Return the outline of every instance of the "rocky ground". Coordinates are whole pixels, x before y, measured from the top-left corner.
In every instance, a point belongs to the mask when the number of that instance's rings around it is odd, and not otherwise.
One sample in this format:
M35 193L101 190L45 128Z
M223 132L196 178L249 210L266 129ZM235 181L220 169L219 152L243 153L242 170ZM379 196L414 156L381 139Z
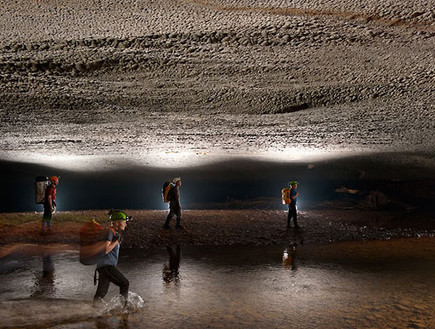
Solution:
M85 156L130 155L151 165L158 165L171 154L182 154L202 160L215 156L288 153L295 149L305 152L411 151L433 154L434 146L432 135L435 127L435 60L434 55L435 7L432 1L259 1L238 0L230 1L144 1L132 0L120 1L8 1L2 1L0 21L0 74L1 158L28 161L34 156Z
M435 228L432 216L427 214L396 213L376 211L336 210L311 210L300 213L299 220L301 228L298 230L293 227L286 229L286 212L278 210L194 210L183 212L183 230L176 230L173 223L171 230L162 229L163 223L166 215L165 211L130 210L128 214L134 216L133 221L128 224L128 228L124 231L122 244L126 248L149 248L161 247L172 244L216 246L241 245L283 245L295 243L310 244L326 244L334 242L346 241L381 240L396 238L434 237ZM2 215L2 219L12 223L17 222L18 218L33 216L35 218L19 225L3 225L1 231L3 239L1 243L3 253L22 251L27 252L37 252L35 245L44 246L53 246L57 249L77 248L79 241L79 231L83 224L83 218L95 218L105 225L109 224L104 220L108 215L102 211L59 213L54 217L52 234L40 235L40 221L35 215L14 213ZM79 218L81 220L65 220L65 217Z

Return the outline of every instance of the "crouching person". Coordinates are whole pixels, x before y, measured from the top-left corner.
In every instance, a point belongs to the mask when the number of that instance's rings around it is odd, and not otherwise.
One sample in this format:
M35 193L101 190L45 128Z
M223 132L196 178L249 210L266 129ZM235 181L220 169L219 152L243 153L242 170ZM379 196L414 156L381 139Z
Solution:
M126 215L123 211L117 210L113 210L109 212L111 223L105 243L105 250L103 255L97 260L98 281L98 285L96 293L94 297L94 302L101 301L107 293L111 282L119 287L121 295L125 298L125 302L127 301L129 288L129 280L118 270L117 266L121 241L121 237L120 232L126 229L127 223L131 218Z

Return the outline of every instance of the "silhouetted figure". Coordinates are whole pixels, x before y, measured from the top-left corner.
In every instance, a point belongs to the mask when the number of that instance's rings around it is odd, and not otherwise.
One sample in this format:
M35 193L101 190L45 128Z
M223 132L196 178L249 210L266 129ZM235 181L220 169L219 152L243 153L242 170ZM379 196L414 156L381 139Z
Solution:
M169 283L173 281L178 282L179 280L179 272L181 253L181 249L179 245L176 245L175 251L171 246L167 246L167 250L169 257L169 264L164 266L163 271L163 278L164 282Z
M50 184L46 189L45 192L44 207L44 211L42 221L41 229L41 233L51 232L51 225L52 215L55 210L56 204L55 199L56 201L56 187L59 183L59 177L53 176L49 178Z
M179 188L180 188L182 184L181 182L181 178L174 178L173 181L174 186L173 186L169 192L170 196L169 199L169 213L166 219L164 226L165 230L170 228L169 224L171 220L175 215L176 217L176 226L174 226L178 229L182 229L181 222L181 212L180 195Z
M298 186L298 182L292 180L289 184L291 187L290 193L291 203L289 204L289 208L287 222L287 227L290 227L291 219L293 219L294 225L295 228L299 228L298 222L297 219L297 199L299 194L300 193L296 191Z

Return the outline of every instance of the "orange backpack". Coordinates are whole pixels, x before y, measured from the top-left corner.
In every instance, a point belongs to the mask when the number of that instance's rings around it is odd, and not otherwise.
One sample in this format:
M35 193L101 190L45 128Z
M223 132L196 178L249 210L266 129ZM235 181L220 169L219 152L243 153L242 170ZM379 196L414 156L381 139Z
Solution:
M166 204L167 203L171 201L171 189L175 186L172 182L168 180L169 181L165 181L165 182L163 185L162 192L163 200Z
M291 204L292 201L290 195L290 190L292 189L288 188L283 188L282 191L282 203L285 204Z

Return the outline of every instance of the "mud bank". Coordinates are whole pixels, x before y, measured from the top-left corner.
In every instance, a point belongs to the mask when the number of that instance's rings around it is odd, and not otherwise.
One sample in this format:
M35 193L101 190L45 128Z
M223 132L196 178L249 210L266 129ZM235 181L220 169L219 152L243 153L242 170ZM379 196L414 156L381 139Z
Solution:
M166 211L144 211L128 211L134 218L124 233L122 244L124 248L152 248L173 244L215 246L244 245L283 245L291 243L314 244L326 244L340 241L381 240L411 237L435 237L435 222L430 214L404 214L374 211L338 210L312 210L299 213L300 230L286 228L286 212L279 210L198 210L184 211L182 220L183 230L175 230L173 222L170 231L162 228L166 214ZM17 251L25 244L54 244L61 248L66 248L65 244L76 249L80 238L78 232L86 218L107 218L104 211L58 213L54 216L52 233L45 235L40 234L40 222L37 218L18 225L5 225L1 230L3 247L16 245ZM20 214L3 214L2 217L12 223ZM62 220L62 217L77 218L78 220Z

